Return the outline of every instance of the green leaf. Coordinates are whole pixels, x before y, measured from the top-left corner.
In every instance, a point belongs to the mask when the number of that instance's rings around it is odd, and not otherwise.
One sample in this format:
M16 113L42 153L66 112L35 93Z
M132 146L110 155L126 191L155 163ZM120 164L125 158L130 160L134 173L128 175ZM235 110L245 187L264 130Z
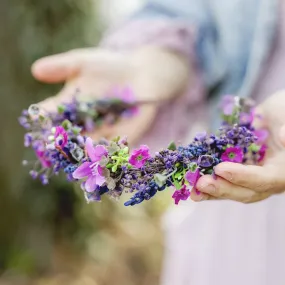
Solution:
M57 108L58 113L61 114L66 110L66 107L63 105L59 105Z
M177 172L174 176L176 179L180 180L182 176L181 172Z
M177 190L181 189L181 186L179 182L175 180L173 182L174 185Z
M120 136L117 137L112 140L113 142L118 143L120 139Z
M111 170L113 171L111 172L116 172L117 171L118 165L114 165Z
M82 129L82 128L75 126L72 128L72 132L76 135L80 134L80 133Z
M113 155L119 151L120 149L118 145L113 141L112 141L108 147L107 147L109 155Z
M154 175L154 180L159 187L161 187L166 183L167 177L168 176L166 176L158 173Z
M40 122L44 122L46 118L42 115L39 115L39 120Z
M69 120L65 120L62 122L62 126L65 130L69 130L72 126L71 122Z
M191 172L195 172L198 166L197 163L191 163L189 166L189 168Z
M261 146L256 145L258 144L253 143L249 146L249 150L253 152L258 152L260 150Z
M173 142L171 142L168 147L169 150L175 151L177 148L176 144Z

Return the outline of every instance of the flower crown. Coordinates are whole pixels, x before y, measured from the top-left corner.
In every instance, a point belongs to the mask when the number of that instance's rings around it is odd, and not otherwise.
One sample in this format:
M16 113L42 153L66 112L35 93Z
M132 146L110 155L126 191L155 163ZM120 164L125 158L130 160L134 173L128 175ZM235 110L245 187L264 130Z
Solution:
M133 206L151 198L160 192L170 187L176 188L172 196L176 205L181 200L187 200L200 177L207 174L214 175L214 167L221 162L248 163L256 164L262 161L265 155L267 132L263 130L255 130L252 124L255 117L254 110L254 104L249 100L231 96L224 96L221 106L223 123L216 134L208 134L204 132L198 133L188 146L177 146L173 143L151 156L148 146L142 145L137 149L131 151L125 138L117 138L111 141L104 140L96 142L83 134L94 130L102 124L115 124L122 116L134 116L142 102L136 102L131 89L123 89L114 96L90 102L84 102L74 99L71 103L59 105L56 113L42 112L38 105L31 105L29 109L24 111L19 120L22 126L27 130L24 141L25 146L34 149L37 159L34 169L29 172L35 180L38 176L43 184L47 184L50 177L62 171L66 173L68 181L80 181L85 197L88 202L101 200L101 196L105 194L118 199L125 192L134 194L124 205ZM23 161L23 165L27 165L28 161Z

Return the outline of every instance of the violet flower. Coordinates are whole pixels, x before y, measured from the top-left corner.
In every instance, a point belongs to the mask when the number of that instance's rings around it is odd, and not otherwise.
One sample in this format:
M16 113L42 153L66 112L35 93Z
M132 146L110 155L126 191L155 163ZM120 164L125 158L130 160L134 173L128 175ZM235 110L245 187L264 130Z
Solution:
M190 186L195 186L197 182L201 175L200 174L199 168L197 168L193 173L191 170L187 171L185 175L185 179L189 182Z
M268 145L263 144L258 152L259 155L258 162L261 162L264 158L266 154L267 146Z
M129 163L133 166L137 168L139 168L143 167L146 162L149 157L150 159L150 155L148 146L144 145L141 145L139 149L134 149L129 159Z
M93 146L93 143L91 138L87 138L85 145L85 148L89 157L91 161L85 162L80 165L73 173L73 178L76 179L81 179L85 178L87 179L85 183L85 188L87 192L93 192L96 188L98 186L102 186L105 182L106 181L104 176L103 175L103 169L100 165L100 161L103 156L107 156L108 153L106 148L105 147L101 145Z
M237 147L228 147L222 155L221 158L223 162L228 162L241 163L243 161L243 157L244 157L242 149L240 147L236 146Z
M254 119L254 110L251 110L250 113L246 113L242 112L240 115L239 120L240 124L245 125L252 124L252 123Z
M232 114L234 110L235 104L235 98L231 95L227 95L222 98L222 100L221 107L224 114L228 116L232 115Z
M124 102L130 104L132 104L136 102L136 98L134 93L132 89L128 87L123 87L125 88L118 88L114 90L114 96L120 99ZM128 115L132 116L137 114L138 112L138 108L137 106L133 106L133 107L126 111L125 113Z
M267 140L269 133L268 131L264 129L259 129L261 130L256 130L252 133L257 137L257 139L256 143L261 144L259 143L263 143Z
M51 163L46 156L45 151L35 150L36 155L41 164L43 168L49 168L53 165Z
M63 127L61 126L57 126L55 129L55 133L54 137L55 141L55 146L57 146L61 148L65 147L67 145L68 141L68 137L67 133Z
M181 199L182 200L186 200L188 199L190 195L190 191L186 188L186 185L184 185L180 190L176 190L172 196L172 197L174 200L176 205L178 205Z

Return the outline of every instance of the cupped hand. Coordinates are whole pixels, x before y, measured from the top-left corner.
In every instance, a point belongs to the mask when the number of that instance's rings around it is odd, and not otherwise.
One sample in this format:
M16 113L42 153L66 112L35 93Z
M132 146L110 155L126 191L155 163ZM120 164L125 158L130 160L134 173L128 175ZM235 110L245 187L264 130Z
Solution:
M121 135L126 135L130 143L134 143L150 126L154 119L157 111L158 101L167 100L183 91L189 76L189 73L187 61L181 56L166 50L154 47L145 47L130 53L126 54L109 51L104 49L92 48L79 49L56 55L45 57L35 62L32 67L32 73L36 79L46 83L56 83L65 82L64 88L55 96L51 97L40 103L40 105L44 110L51 111L56 110L57 105L61 103L70 101L75 94L75 90L79 90L79 97L86 99L91 99L103 97L108 92L114 88L130 87L134 92L137 100L152 100L157 103L141 106L138 115L130 119L123 119L118 123L113 126L103 126L91 135L94 140L102 137L111 138Z
M258 107L257 112L262 115L263 120L258 122L259 126L265 127L269 132L268 143L268 151L262 165L245 165L225 162L220 164L215 167L215 173L218 179L215 179L211 176L207 175L200 178L196 186L197 190L192 192L191 197L194 201L198 201L216 199L228 199L245 203L250 203L263 200L274 194L285 192L285 91L280 91L270 97Z

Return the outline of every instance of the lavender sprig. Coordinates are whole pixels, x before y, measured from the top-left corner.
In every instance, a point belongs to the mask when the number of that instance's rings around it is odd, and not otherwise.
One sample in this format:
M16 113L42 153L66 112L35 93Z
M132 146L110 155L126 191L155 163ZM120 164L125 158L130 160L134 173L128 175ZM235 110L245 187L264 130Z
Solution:
M218 164L225 161L237 163L258 163L264 158L266 147L266 131L260 130L256 131L252 125L254 117L254 110L252 102L236 97L226 96L222 103L222 112L223 122L217 134L199 133L188 146L177 146L172 142L168 148L151 155L148 146L143 145L138 149L130 151L127 140L118 138L112 141L93 142L91 138L83 136L82 132L89 130L86 126L86 122L91 119L93 126L113 115L112 124L127 112L133 112L139 103L134 102L130 103L122 100L107 99L85 104L83 115L80 102L75 101L60 108L56 114L51 114L47 117L38 114L36 119L32 117L39 110L34 106L27 112L25 111L21 119L21 124L29 130L25 136L25 146L30 146L34 149L41 167L41 171L32 170L31 174L33 178L39 177L45 185L48 181L48 175L58 174L61 170L66 173L68 181L81 181L81 187L88 202L99 201L104 194L117 199L124 193L133 193L132 197L126 202L124 206L133 206L151 198L170 187L175 189L172 196L176 205L182 200L187 200L200 177L207 174L214 175L214 167Z

